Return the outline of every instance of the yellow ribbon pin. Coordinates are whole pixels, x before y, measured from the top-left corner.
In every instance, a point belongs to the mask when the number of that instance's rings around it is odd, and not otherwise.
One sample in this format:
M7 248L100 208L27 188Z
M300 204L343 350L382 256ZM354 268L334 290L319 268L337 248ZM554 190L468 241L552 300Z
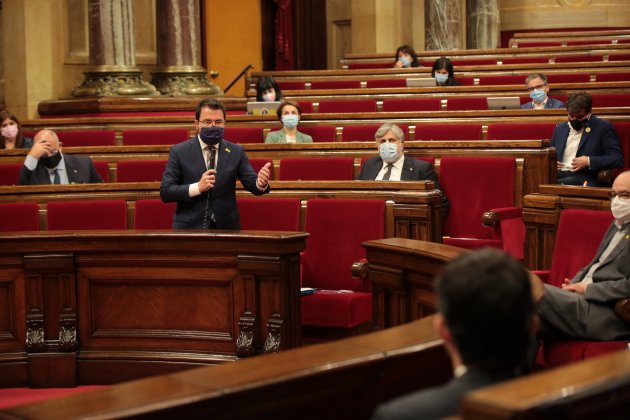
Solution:
M585 131L588 133L591 131L590 127L586 127Z
M229 148L226 147L224 150L226 151L224 152L230 153L231 152Z

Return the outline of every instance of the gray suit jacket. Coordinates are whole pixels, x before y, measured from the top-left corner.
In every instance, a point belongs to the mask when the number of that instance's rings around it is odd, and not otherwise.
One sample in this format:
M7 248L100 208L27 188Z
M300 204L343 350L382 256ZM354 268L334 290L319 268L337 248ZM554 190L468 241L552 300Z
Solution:
M549 97L546 103L545 104L545 109L556 109L563 108L565 107L565 103L559 100ZM533 101L531 101L521 105L521 109L533 109Z
M69 183L73 184L88 183L101 183L102 179L96 171L92 162L91 158L87 156L71 155L62 154L68 177ZM26 166L22 166L20 176L20 185L42 185L51 184L49 173L43 165L38 164L34 171L30 171Z
M266 135L265 143L287 143L284 129L270 132ZM296 143L313 143L312 137L306 134L297 131L296 136Z

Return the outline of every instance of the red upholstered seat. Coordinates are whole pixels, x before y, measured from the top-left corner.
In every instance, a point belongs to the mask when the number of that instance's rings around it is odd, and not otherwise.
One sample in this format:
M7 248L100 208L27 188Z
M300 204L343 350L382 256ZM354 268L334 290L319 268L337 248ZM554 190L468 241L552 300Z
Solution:
M488 140L530 140L550 139L556 124L554 123L502 123L488 124L487 137Z
M490 65L497 65L497 60L493 58L464 58L462 59L453 59L452 62L455 67L464 66L469 66Z
M393 64L393 60L388 62L383 62L361 63L348 63L348 69L373 69L388 68L392 68L394 63Z
M597 94L592 94L593 107L625 107L630 105L630 94L625 94L621 93L617 94L604 94L601 93Z
M172 226L173 217L176 207L176 203L174 202L165 203L158 199L149 199L145 200L140 200L136 201L135 206L134 224L135 229L170 229Z
M98 174L100 175L103 182L109 182L109 165L107 161L93 161L93 164Z
M264 141L263 136L263 127L225 127L224 134L224 138L229 141L236 143L261 143Z
M376 112L376 101L371 99L357 99L355 100L330 100L320 101L319 106L319 113L348 113L371 112Z
M311 136L314 142L336 142L336 127L332 126L301 126L297 129L301 132L307 134Z
M591 45L601 45L612 44L612 40L610 39L601 39L597 40L578 40L568 41L566 42L567 46Z
M311 81L311 89L357 89L361 88L361 82L358 80L331 80L327 81Z
M484 97L476 97L472 96L470 97L451 97L447 98L447 110L451 111L464 110L487 110L487 99Z
M406 99L383 99L383 112L419 111L439 111L441 108L441 100L438 98L418 98Z
M548 57L540 56L532 56L528 57L508 57L502 58L502 63L507 65L508 64L544 64L549 63Z
M0 217L0 232L9 232L26 231L39 230L39 222L38 203L22 202L20 203L0 203L0 213L3 217Z
M124 130L122 133L123 141L123 145L169 145L178 143L186 140L190 137L188 129L184 128L175 128L173 129L153 129L131 130Z
M111 146L115 145L115 132L112 130L77 130L75 131L57 131L56 133L59 139L62 143L63 147L98 146Z
M90 230L113 229L127 229L126 204L125 200L95 200L91 201L75 201L53 202L48 203L47 208L47 220L48 230Z
M249 159L251 165L255 172L258 173L263 166L268 163L271 162L272 164L270 168L271 172L271 179L274 179L274 168L272 159L262 158L251 158L253 159Z
M23 163L4 163L0 165L0 185L8 186L13 185L19 185L20 173Z
M622 151L624 158L624 169L630 168L630 122L624 122L614 121L613 125L619 137Z
M630 81L630 72L604 72L596 74L596 80L599 82L628 81ZM628 106L628 102L626 101L624 106Z
M284 231L300 231L300 213L301 203L299 199L270 198L264 197L239 197L237 200L241 223L241 230L261 230Z
M626 61L630 60L630 54L613 54L609 55L609 61Z
M589 74L583 73L570 73L564 74L548 73L547 75L549 83L586 83L590 82L590 78Z
M375 141L375 135L377 131L381 124L370 124L368 125L347 125L343 127L342 137L342 141L346 142L351 141ZM405 140L407 137L408 129L407 125L397 124L403 131L405 135Z
M157 182L161 181L164 170L166 164L166 160L124 160L117 163L117 182Z
M559 55L555 57L555 63L581 62L599 62L603 61L603 56L599 55L590 55L582 54L580 55Z
M313 111L313 106L312 102L304 101L298 101L298 105L299 105L303 114L306 113L312 113Z
M353 180L354 158L285 158L280 160L280 167L279 180Z
M522 209L514 207L516 161L512 157L456 157L446 156L441 159L440 165L439 182L450 202L449 212L444 221L444 243L471 249L476 249L482 246L492 246L503 249L519 260L524 256L524 241L525 229L522 219ZM491 210L499 214L499 222L493 228L482 225L482 214Z
M307 202L306 231L310 234L302 261L302 286L320 289L317 293L302 297L302 324L306 326L350 329L370 321L372 316L372 303L369 285L359 279L351 277L351 268L353 263L365 258L365 251L361 244L365 241L384 238L384 201L376 200L322 199L312 199Z
M461 86L473 86L474 84L475 77L471 76L456 76L456 80L458 81Z
M367 88L392 88L399 87L403 88L406 87L406 79L402 78L394 78L390 79L371 79L367 80Z
M518 42L517 46L520 47L560 47L562 46L562 42L540 41L527 41L523 42Z
M278 81L277 83L281 90L304 90L305 88L305 83L302 81Z
M414 140L481 140L482 128L480 124L418 124L416 127L414 136Z
M524 81L527 76L519 75L483 75L479 77L479 85L514 85L512 84L524 85Z

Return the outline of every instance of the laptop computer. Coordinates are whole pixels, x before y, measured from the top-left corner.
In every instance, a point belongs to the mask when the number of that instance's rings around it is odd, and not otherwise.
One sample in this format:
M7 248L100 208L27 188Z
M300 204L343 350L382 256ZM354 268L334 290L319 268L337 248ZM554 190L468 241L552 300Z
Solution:
M436 86L436 82L434 78L410 78L406 79L406 86L409 87L432 87Z
M247 102L247 113L251 115L271 115L275 114L276 110L279 106L281 102Z
M487 104L488 110L499 110L516 109L520 109L521 105L519 97L487 97Z

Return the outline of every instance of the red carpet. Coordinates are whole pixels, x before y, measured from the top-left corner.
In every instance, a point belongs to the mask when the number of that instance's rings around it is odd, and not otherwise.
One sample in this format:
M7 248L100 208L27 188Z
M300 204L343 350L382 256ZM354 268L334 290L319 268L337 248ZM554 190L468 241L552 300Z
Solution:
M60 397L95 389L107 387L108 386L95 385L91 386L83 386L75 388L46 388L42 389L20 388L0 388L0 409L4 409L9 407L31 403L48 399Z

